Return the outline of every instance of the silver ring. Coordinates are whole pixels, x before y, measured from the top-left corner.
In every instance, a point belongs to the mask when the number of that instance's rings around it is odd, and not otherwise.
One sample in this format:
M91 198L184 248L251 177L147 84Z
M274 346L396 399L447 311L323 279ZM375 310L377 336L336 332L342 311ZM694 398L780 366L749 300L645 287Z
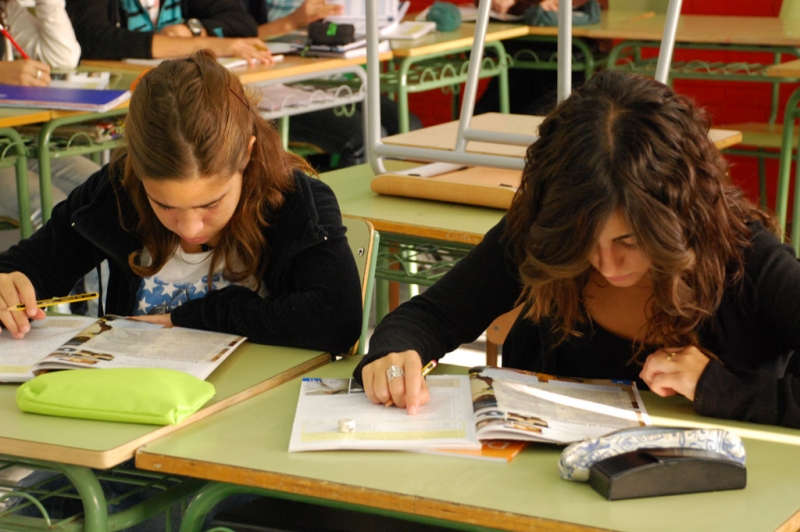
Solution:
M37 69L36 76L36 80L41 79L42 75L42 71L41 69Z
M396 365L392 365L386 371L387 376L387 380L390 381L395 378L399 378L404 377L404 371L402 367Z

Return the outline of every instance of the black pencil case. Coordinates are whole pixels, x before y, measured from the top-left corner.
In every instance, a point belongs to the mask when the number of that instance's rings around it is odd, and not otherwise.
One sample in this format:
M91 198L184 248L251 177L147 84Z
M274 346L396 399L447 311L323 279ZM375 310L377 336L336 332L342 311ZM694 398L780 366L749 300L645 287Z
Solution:
M355 41L355 27L351 24L338 24L319 20L308 25L308 36L311 45L343 45L351 43Z

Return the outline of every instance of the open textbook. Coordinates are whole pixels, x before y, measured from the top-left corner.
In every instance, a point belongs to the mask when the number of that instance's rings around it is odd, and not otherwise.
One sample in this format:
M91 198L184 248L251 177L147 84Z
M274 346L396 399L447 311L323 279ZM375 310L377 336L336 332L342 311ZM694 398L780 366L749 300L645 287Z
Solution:
M31 379L38 373L53 370L91 368L155 367L179 370L204 380L234 349L244 342L245 337L221 333L176 327L171 328L111 315L99 319L76 316L49 316L45 320L31 322L31 331L21 339L15 339L5 331L0 336L0 382L23 382Z
M303 378L289 446L289 452L302 451L348 449L411 450L430 449L481 449L480 440L517 440L567 444L587 438L598 437L619 429L647 425L649 421L635 383L627 381L568 379L501 368L475 367L466 375L434 375L426 377L431 399L415 416L409 416L404 409L383 407L370 402L359 385L352 379Z

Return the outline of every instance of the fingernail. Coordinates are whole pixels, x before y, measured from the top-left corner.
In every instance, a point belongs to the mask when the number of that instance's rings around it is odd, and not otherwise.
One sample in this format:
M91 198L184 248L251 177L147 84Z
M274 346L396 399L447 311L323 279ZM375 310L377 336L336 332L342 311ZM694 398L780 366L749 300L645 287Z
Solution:
M20 331L23 335L24 334L30 331L30 326L27 324L25 324L20 327Z
M413 405L409 405L407 411L409 415L416 415L417 413L417 406Z

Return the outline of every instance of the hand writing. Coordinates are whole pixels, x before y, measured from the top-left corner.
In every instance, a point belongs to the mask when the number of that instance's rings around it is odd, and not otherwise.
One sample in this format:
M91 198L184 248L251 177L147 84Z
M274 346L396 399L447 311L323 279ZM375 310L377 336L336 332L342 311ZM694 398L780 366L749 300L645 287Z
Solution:
M29 319L38 320L44 319L46 315L44 311L36 306L36 294L33 286L29 278L20 272L14 272L7 274L0 274L0 322L14 338L21 339L30 329ZM7 310L23 302L26 306L26 311L13 311Z
M167 327L172 327L171 314L167 313L167 314L140 315L134 316L130 316L129 319L151 323L161 325Z

